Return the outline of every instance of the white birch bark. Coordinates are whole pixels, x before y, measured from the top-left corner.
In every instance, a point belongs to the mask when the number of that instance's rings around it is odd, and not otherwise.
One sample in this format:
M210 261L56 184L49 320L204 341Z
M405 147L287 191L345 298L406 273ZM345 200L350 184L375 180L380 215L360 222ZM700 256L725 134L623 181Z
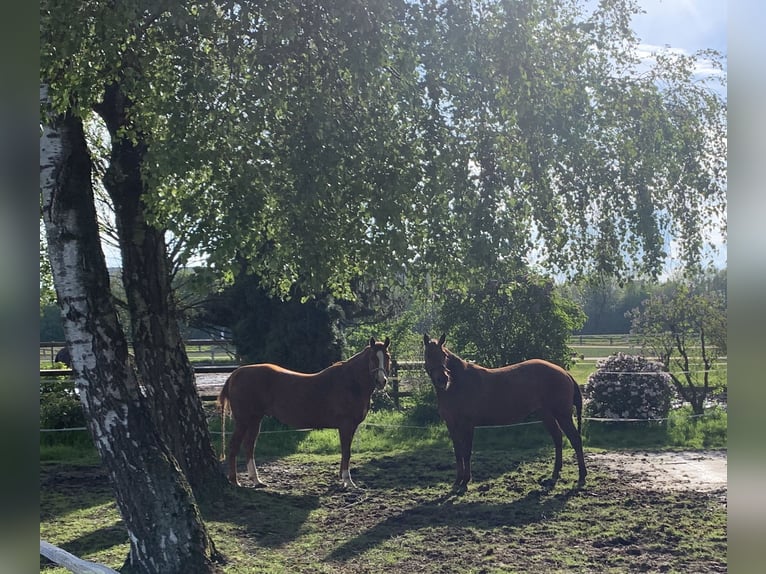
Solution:
M81 120L63 114L45 121L40 146L40 182L43 214L53 277L72 361L72 368L89 429L114 489L130 542L129 565L134 572L208 572L215 550L206 530L190 488L169 451L161 440L144 405L128 355L127 344L111 298L108 273L100 242L91 178L91 167ZM45 108L47 91L41 86L41 102Z

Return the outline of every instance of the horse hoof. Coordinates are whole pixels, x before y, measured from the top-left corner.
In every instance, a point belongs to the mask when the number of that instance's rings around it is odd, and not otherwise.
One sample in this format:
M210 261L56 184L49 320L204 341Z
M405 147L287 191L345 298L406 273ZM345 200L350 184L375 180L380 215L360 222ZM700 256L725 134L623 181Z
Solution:
M546 490L550 490L554 488L557 482L557 479L550 478L548 479L544 479L540 481L541 486Z
M451 489L453 493L460 494L465 493L467 490L467 483L460 481L462 482L456 482L452 485L452 489Z

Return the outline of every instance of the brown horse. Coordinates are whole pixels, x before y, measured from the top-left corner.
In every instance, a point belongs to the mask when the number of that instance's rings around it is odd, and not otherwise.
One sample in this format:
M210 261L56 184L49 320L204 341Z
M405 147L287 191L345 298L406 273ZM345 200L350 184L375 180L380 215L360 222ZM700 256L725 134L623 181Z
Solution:
M230 375L217 398L224 417L228 407L235 424L228 451L228 479L239 486L236 474L236 457L243 442L247 455L247 470L256 487L266 486L259 478L254 459L254 450L263 417L269 415L290 426L300 428L338 428L341 446L340 476L344 487L355 486L350 476L349 467L351 441L358 426L365 418L369 409L372 391L385 387L390 367L389 337L382 343L371 338L367 347L346 361L336 363L318 373L308 374L291 371L272 364L258 364L239 367Z
M556 365L540 359L535 359L494 369L468 363L444 347L446 336L442 335L438 341L424 334L425 368L436 390L439 414L445 422L452 440L456 459L456 478L453 489L465 488L471 479L471 459L474 430L476 426L508 425L522 421L529 414L536 411L541 414L543 424L552 437L555 448L555 461L552 479L545 484L553 487L558 479L562 464L562 430L576 451L579 468L579 486L583 485L587 474L580 435L582 404L582 396L578 385L567 371ZM572 406L576 407L577 428L572 421Z

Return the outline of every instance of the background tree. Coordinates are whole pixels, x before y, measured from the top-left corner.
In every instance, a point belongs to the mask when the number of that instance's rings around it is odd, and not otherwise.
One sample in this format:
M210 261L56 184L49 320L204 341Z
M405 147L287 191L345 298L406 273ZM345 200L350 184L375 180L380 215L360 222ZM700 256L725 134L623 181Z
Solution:
M630 329L630 318L625 314L637 307L643 301L656 289L656 285L645 280L633 280L621 283L614 278L602 275L596 275L562 283L558 288L561 294L579 305L587 317L586 321L578 332L582 334L613 334L628 333Z
M230 286L204 302L194 315L192 324L202 327L216 325L228 329L241 361L245 363L275 363L291 369L306 372L316 372L344 358L345 345L341 325L344 314L343 307L330 296L303 300L297 291L286 301L275 297L263 287L259 278L253 275L243 275Z
M551 281L531 274L514 274L506 281L490 281L482 289L472 290L465 294L451 293L446 296L441 305L439 325L441 331L448 332L454 352L488 366L497 367L533 358L542 358L568 368L571 363L571 352L567 344L570 334L582 325L585 317L576 305L558 295Z
M675 388L684 401L690 403L695 414L703 414L704 406L716 379L714 370L723 356L727 354L727 320L724 294L719 291L696 292L686 283L678 283L670 290L656 294L644 302L641 308L632 311L632 332L642 335L647 353L658 358L670 375Z

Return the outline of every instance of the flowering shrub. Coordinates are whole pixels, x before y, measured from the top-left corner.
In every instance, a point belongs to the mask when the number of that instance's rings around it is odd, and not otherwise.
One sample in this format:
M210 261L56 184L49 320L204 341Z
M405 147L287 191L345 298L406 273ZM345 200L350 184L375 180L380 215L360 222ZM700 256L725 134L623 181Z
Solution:
M585 396L588 401L585 411L589 416L611 418L638 418L642 419L663 418L669 413L673 391L670 382L670 375L662 370L662 364L638 356L619 353L597 363L597 371L590 375L585 390Z

